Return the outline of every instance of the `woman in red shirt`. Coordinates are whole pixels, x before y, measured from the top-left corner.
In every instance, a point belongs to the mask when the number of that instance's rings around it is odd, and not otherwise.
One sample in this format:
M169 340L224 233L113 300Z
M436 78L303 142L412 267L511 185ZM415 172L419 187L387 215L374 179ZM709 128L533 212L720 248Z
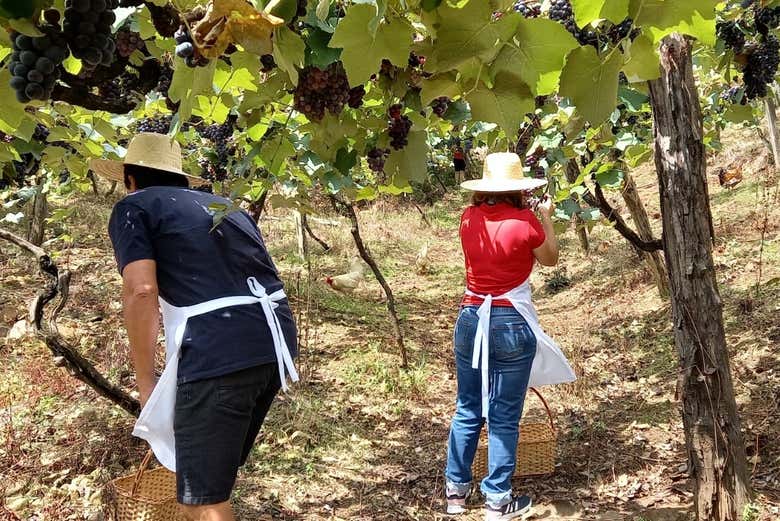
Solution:
M464 182L461 187L474 191L472 203L464 212L461 219L460 236L465 257L467 289L455 328L454 339L458 385L457 402L449 437L446 479L447 512L452 515L465 511L466 499L472 489L472 464L483 422L488 421L488 474L481 484L481 490L486 497L485 510L487 520L519 518L530 512L531 500L526 496L513 495L511 485L516 463L516 449L519 435L518 426L537 348L537 339L533 328L519 311L526 304L527 282L535 262L550 266L558 262L558 247L551 219L553 204L547 196L538 206L541 222L526 203L526 193L545 185L546 181L524 177L521 160L516 154L499 153L487 155L482 179Z

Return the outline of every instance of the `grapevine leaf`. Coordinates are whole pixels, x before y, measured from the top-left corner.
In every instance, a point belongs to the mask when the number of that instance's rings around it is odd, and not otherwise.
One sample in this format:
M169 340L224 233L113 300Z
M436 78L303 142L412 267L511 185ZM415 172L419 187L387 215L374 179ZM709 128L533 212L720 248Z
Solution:
M348 151L344 148L341 148L337 151L335 160L333 164L336 169L344 175L348 176L350 171L357 163L357 150Z
M461 94L461 90L460 86L455 80L455 75L451 73L447 74L438 75L430 79L427 79L422 82L422 89L420 93L420 97L422 105L426 106L434 99L443 96L453 98Z
M330 0L318 0L317 6L315 12L318 19L323 20L327 20L329 14L330 6Z
M343 114L341 119L337 116L327 113L320 123L310 123L300 128L302 132L310 132L312 137L309 148L323 160L329 162L335 161L337 151L344 146L348 138L354 136L358 130L356 122L347 114Z
M514 136L517 132L520 122L525 114L534 110L534 100L527 86L516 76L507 72L502 72L497 75L492 90L482 83L465 97L470 106L473 119L486 122L495 123L502 127L507 136Z
M752 107L748 105L731 104L724 113L723 118L730 123L744 123L753 119L753 114Z
M426 132L424 131L411 131L408 136L408 142L406 146L399 150L392 150L385 163L384 171L389 175L395 178L412 181L416 181L420 182L426 179L427 173L427 154L428 150Z
M443 117L445 119L454 124L464 123L472 119L471 112L468 104L464 100L460 99L450 103Z
M64 61L62 65L67 72L71 74L76 75L81 71L83 65L81 61L71 55Z
M503 47L496 59L490 73L495 75L505 71L519 74L521 79L530 87L535 96L547 95L556 91L562 70L568 53L579 47L578 43L562 25L554 21L542 18L537 19L524 19L520 21L513 41Z
M438 7L442 2L442 0L422 0L421 5L424 11L428 12L432 11Z
M492 19L493 12L489 2L482 0L471 1L461 8L446 5L438 9L439 23L436 34L435 63L438 70L443 71L455 69L472 58L476 58L485 63L492 61L500 50L503 43L509 40L523 18L518 12L505 15L496 21Z
M338 25L329 44L330 47L343 49L341 57L350 85L357 85L365 83L380 67L382 59L387 59L396 64L406 64L412 41L412 27L400 19L392 19L390 23L382 24L377 28L376 34L372 36L366 29L375 15L375 8L366 4L358 4L351 7Z
M288 24L296 15L298 7L298 0L272 0L262 9L267 13L282 19Z
M603 63L592 46L576 48L569 56L561 77L560 95L570 98L584 118L594 125L602 122L611 114L616 105L618 82L618 74L622 64L622 53L612 53Z
M629 0L572 0L571 2L576 22L579 27L584 27L594 21L602 19L606 19L618 24L625 19L628 15Z
M216 64L216 60L212 60L208 66L195 68L187 67L183 60L177 57L174 62L174 72L171 84L168 91L168 95L172 102L180 102L179 113L180 121L187 121L191 115L195 101L197 96L204 93L213 94L213 80Z
M274 39L275 43L272 54L278 67L287 73L292 83L297 84L298 80L298 68L302 68L304 60L305 48L305 44L299 35L294 32L286 26L281 26L274 30Z
M39 36L43 36L43 34L35 25L31 19L24 18L8 19L8 23L11 28L19 33L34 37Z
M632 42L627 52L628 60L622 69L630 83L641 82L657 79L660 75L660 61L656 49L657 46L653 42L650 37L643 33Z
M245 91L258 91L258 77L256 72L260 69L259 57L254 54L239 51L231 55L231 67L219 61L214 76L214 83L220 92L235 94L239 94Z
M24 106L15 100L15 94L9 83L11 75L7 68L0 69L0 98L6 101L0 105L0 131L10 134L18 127L25 115Z
M305 63L307 65L315 66L321 69L325 69L329 65L338 60L341 54L341 49L336 49L329 47L329 44L332 34L318 28L310 28L307 40Z
M640 111L643 105L649 101L649 96L644 93L626 86L620 86L618 90L618 96L621 102L626 104L629 110L636 112Z
M714 45L716 40L715 33L715 9L721 0L631 0L629 8L630 17L634 20L636 25L644 28L652 34L654 42L658 42L666 35L677 32L697 38L706 45Z
M271 39L274 28L284 24L284 20L268 13L258 11L250 4L244 0L214 0L207 11L205 16L192 28L193 41L202 55L213 60L220 57L231 43L236 43L242 46L246 51L261 55L270 53L272 49Z

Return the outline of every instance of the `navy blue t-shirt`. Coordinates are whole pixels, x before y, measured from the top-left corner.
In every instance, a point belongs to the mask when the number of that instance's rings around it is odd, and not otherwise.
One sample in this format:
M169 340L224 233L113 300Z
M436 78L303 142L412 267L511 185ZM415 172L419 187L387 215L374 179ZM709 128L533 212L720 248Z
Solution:
M159 294L169 304L179 307L192 305L221 297L251 295L247 282L247 277L255 277L270 294L284 287L257 228L249 215L242 211L230 213L214 228L211 204L231 204L225 199L211 194L176 187L151 187L131 194L116 204L111 215L109 230L120 274L129 263L144 259L155 259ZM189 319L184 335L178 372L179 383L219 376L258 365L276 361L271 332L261 307L257 304L228 307ZM297 351L297 332L288 302L284 299L276 310L288 345L294 357Z

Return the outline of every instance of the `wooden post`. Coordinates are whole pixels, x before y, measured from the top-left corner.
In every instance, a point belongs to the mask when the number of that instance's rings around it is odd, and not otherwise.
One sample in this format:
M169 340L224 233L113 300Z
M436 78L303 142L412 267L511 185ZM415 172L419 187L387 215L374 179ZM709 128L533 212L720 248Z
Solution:
M777 126L776 104L772 92L764 98L764 102L768 129L769 139L773 155L775 168L775 177L779 171L780 173L780 135Z
M718 291L712 254L713 230L706 176L706 158L703 140L703 121L692 66L691 45L682 35L672 34L661 43L661 78L649 82L651 103L654 120L655 162L659 181L663 228L663 245L670 278L672 316L675 342L679 354L678 395L682 397L682 413L690 473L694 487L694 500L697 521L739 521L750 497L750 489L743 438L736 404L724 331L721 299Z
M579 215L575 215L573 221L575 229L582 251L587 254L589 250L589 241L587 231L585 227L583 219ZM564 171L566 179L570 183L574 183L580 175L580 171L575 160L571 158L566 164Z
M39 246L43 243L45 235L45 223L48 216L48 205L47 196L44 190L44 181L41 179L36 188L36 192L33 198L33 208L29 223L28 236L28 240L34 245Z

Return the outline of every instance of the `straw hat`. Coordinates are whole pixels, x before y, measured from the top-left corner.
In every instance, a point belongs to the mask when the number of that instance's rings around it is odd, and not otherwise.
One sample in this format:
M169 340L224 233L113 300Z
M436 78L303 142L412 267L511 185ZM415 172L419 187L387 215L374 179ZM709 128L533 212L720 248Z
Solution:
M187 178L191 186L198 186L208 184L205 179L187 174L182 169L182 155L179 143L166 135L154 133L138 133L131 141L127 149L124 161L93 159L89 162L90 169L99 175L113 181L124 182L124 164L142 166L163 171L182 175Z
M531 191L546 185L548 180L525 177L523 171L523 166L520 157L514 153L491 153L485 157L482 179L464 181L461 185L463 189L480 192L504 192Z

